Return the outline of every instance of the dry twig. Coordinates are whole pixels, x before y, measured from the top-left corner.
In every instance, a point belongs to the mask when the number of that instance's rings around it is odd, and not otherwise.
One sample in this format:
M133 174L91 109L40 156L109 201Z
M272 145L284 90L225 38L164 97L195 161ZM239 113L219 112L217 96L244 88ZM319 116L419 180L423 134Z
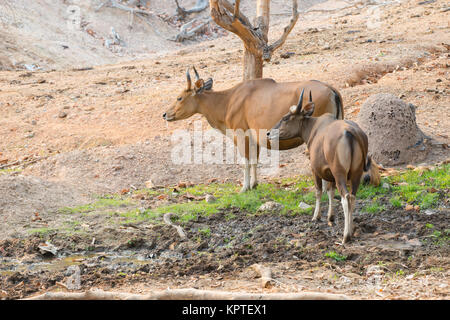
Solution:
M139 294L116 292L110 292L99 290L89 290L85 292L71 293L73 292L49 292L36 296L24 299L27 300L349 300L350 298L345 295L339 294L321 293L317 292L289 293L273 293L267 294L257 293L235 292L189 289L169 289L162 291L158 291L147 294Z
M180 29L180 31L173 40L177 42L182 42L193 37L198 33L199 33L210 23L211 19L208 19L204 22L193 28L188 31L188 29L199 19L193 19L193 20L183 25Z
M170 217L174 214L172 213L165 213L163 217L163 221L170 226L174 227L177 231L181 239L185 240L187 237L185 233L181 227L176 225L171 222Z
M250 267L261 276L261 284L262 288L268 288L272 287L272 283L273 281L272 277L272 273L270 269L262 266L263 265L258 264L254 264Z
M192 13L198 13L206 9L209 5L209 4L208 0L197 0L196 4L193 8L189 9L186 9L180 6L178 0L175 0L175 2L177 6L177 14L183 17Z

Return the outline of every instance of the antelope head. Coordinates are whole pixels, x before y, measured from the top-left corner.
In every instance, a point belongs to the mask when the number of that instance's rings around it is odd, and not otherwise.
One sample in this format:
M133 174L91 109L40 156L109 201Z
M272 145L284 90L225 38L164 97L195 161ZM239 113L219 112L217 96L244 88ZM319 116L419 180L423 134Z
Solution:
M301 138L301 131L304 121L309 118L313 114L315 106L312 100L312 95L310 90L308 103L304 107L303 104L304 89L303 88L298 104L290 107L289 111L267 134L269 140L276 140L274 139L285 140L295 138Z
M163 119L167 121L173 121L182 120L190 117L198 112L198 102L197 98L200 94L206 90L211 90L214 81L210 78L206 81L200 78L197 70L193 67L196 79L193 86L191 78L188 67L186 74L187 82L186 88L181 91L176 100L173 104L163 115Z

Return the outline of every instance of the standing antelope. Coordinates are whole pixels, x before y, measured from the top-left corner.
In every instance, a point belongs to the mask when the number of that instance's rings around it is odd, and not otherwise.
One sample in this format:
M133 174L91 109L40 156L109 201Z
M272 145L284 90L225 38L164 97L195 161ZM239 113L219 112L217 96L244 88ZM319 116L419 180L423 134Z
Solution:
M290 106L298 100L300 89L306 89L313 92L315 106L314 115L319 116L329 112L334 118L343 119L343 109L342 98L338 91L328 85L318 81L313 81L278 83L271 79L260 79L241 82L228 90L212 91L213 82L211 78L206 81L200 78L194 66L196 80L193 86L188 68L186 75L187 79L187 87L178 95L177 100L162 116L167 121L174 121L186 119L197 113L202 114L213 128L217 129L226 135L226 129L241 130L255 129L256 137L253 131L250 136L246 137L245 149L239 149L240 154L245 157L244 176L244 182L241 192L254 188L257 184L256 163L249 164L249 139L256 143L258 155L260 145L270 147L270 143L266 141L260 141L258 131L262 129L269 130L288 111ZM285 150L294 148L302 144L303 140L299 137L280 141L278 149ZM237 139L235 135L233 143L237 144Z
M327 189L329 201L328 218L329 226L335 218L332 206L332 201L334 197L334 189L336 185L341 197L341 201L344 212L345 223L343 240L343 244L351 239L353 228L353 213L355 206L356 195L363 171L368 170L371 164L371 160L368 156L368 137L356 123L348 120L337 120L332 115L326 114L319 117L313 117L315 106L310 91L308 103L303 108L303 88L298 104L291 106L288 113L267 133L269 140L277 139L281 141L298 137L306 142L309 152L312 171L316 189L316 203L313 221L320 220L320 203L323 187ZM346 187L349 181L351 186L351 195Z

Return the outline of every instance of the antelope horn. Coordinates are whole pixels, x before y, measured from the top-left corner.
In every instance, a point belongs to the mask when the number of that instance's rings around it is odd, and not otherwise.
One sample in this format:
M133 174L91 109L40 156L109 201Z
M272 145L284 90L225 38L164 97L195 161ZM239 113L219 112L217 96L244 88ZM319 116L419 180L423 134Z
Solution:
M195 73L196 79L197 80L201 79L200 78L198 73L194 65L193 68L193 69Z
M302 108L304 92L304 89L303 89L300 97L299 100L297 107L298 110L296 111L300 112Z
M191 77L189 71L189 67L188 67L186 72L187 82L187 90L190 90L191 88L192 80L191 82Z
M309 98L309 102L312 102L312 91L310 91Z

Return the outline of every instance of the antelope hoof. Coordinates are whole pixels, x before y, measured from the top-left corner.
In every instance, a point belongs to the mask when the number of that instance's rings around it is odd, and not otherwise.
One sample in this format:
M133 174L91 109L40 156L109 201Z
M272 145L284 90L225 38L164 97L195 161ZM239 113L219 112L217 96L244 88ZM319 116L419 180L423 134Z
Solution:
M322 219L321 218L319 215L318 217L314 217L312 218L312 222L318 222Z
M348 243L351 239L351 235L345 235L343 239L342 245L343 244Z
M335 216L333 215L330 216L329 214L327 220L328 221L328 225L331 226L335 220Z
M259 183L255 182L251 184L250 189L257 189L255 188L259 185L257 184Z

